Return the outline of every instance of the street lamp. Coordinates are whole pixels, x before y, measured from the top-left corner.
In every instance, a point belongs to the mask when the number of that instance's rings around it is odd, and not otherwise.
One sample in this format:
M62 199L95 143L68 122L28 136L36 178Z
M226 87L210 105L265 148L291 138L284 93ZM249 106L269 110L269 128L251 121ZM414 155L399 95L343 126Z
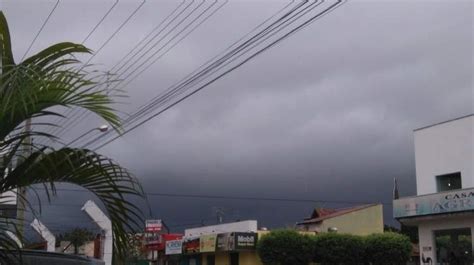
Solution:
M71 144L72 144L85 136L92 132L96 130L100 132L107 132L109 128L109 126L104 124L99 127L93 128L88 131L84 133L67 144L65 145L67 146L71 146Z

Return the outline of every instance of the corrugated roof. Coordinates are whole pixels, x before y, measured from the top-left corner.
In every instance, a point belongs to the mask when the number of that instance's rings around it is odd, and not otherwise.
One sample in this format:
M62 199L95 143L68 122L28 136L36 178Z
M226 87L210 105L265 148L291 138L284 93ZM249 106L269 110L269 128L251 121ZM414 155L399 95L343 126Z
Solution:
M322 208L316 209L314 210L312 215L310 218L306 219L302 222L296 224L305 224L316 223L324 221L324 220L332 218L346 214L364 209L378 205L376 204L368 204L366 205L362 205L348 208L338 209L332 209Z

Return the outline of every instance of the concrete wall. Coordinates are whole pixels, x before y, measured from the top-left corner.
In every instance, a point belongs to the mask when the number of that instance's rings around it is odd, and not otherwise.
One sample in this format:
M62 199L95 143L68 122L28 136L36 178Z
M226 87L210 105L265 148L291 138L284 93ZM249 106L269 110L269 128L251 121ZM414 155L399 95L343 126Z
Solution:
M195 228L187 229L185 231L185 237L197 237L195 236L214 234L232 232L257 232L257 221L253 220L249 220L247 221L235 222L209 226Z
M474 235L474 216L470 217L463 216L465 217L456 217L438 218L434 217L430 220L425 220L418 224L419 232L420 259L420 261L422 252L426 258L431 257L433 264L436 264L436 246L435 242L434 231L439 230L453 229L466 228L471 228L471 235ZM473 254L474 252L474 245L473 247Z
M422 129L416 130L414 134L417 183L417 194L420 195L428 194L437 192L436 180L436 176L456 172L461 172L463 188L469 188L474 187L474 173L473 169L474 161L474 115L429 127Z
M376 233L383 233L383 205L376 205L364 209L352 212L339 216L324 220L322 223L314 224L304 225L304 229L308 231L323 232L327 232L329 228L334 227L338 228L338 233L344 233L356 235L366 235Z
M256 251L242 251L244 252L239 252L239 265L263 265ZM223 252L219 253L220 252L216 253L202 254L202 265L207 265L207 255L210 255L215 254L215 265L230 265L230 253L228 252Z

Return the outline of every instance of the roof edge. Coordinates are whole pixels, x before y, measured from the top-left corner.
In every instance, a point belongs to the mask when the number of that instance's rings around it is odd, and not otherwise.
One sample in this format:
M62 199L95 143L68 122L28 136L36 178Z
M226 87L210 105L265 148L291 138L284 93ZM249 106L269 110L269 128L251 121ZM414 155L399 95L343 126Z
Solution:
M413 130L414 132L429 128L439 125L447 123L454 121L463 119L469 117L474 116L474 113L472 113L459 117L455 118L440 122L425 126L418 128Z
M350 210L346 212L342 212L344 210L342 210L341 209L341 213L337 214L339 213L337 212L332 215L324 216L325 217L316 218L308 220L305 220L301 222L296 223L296 225L300 225L309 224L319 223L329 219L335 218L340 216L362 210L372 207L383 205L382 203L373 203L371 204L360 205L358 206L348 208L352 210Z

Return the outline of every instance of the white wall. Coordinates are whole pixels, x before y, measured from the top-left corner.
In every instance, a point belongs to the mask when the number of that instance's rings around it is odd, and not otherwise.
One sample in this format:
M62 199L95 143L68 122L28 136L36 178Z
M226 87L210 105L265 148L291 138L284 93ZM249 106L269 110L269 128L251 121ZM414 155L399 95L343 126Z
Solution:
M202 235L214 234L218 233L237 232L257 232L257 221L252 220L245 221L215 225L202 227L187 229L185 231L185 237L194 237Z
M467 228L471 227L471 236L474 236L474 216L469 217L463 216L465 217L437 218L439 219L428 220L424 221L418 225L419 231L420 260L422 252L426 258L431 257L433 264L436 264L436 247L434 239L434 231L439 230L452 229ZM424 247L431 247L431 251L424 251ZM474 252L474 246L473 248L473 254Z
M474 114L466 117L415 131L414 135L415 141L415 151L417 184L417 194L420 195L428 194L437 192L436 181L436 176L456 172L461 172L463 188L470 188L474 187L474 173L473 169L474 159Z

